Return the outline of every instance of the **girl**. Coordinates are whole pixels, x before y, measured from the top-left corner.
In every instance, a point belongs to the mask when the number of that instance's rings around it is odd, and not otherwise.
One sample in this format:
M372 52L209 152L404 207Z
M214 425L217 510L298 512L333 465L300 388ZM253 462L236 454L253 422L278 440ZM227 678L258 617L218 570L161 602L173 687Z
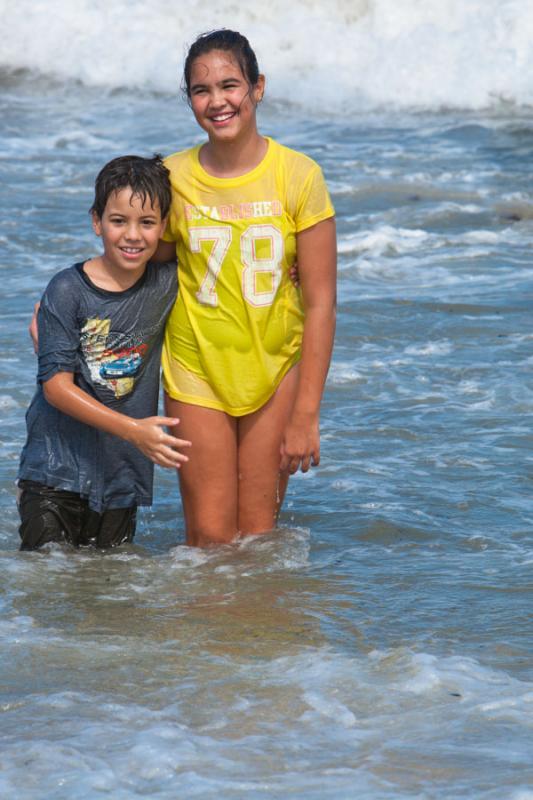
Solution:
M188 545L229 542L238 534L255 534L274 528L290 474L319 463L319 408L332 350L335 322L336 246L334 212L320 169L314 161L259 134L255 113L265 91L265 79L258 69L256 57L245 36L227 29L201 35L189 50L184 69L184 87L196 120L208 135L206 143L165 159L171 174L173 198L168 226L156 256L163 261L178 256L180 293L167 324L163 356L163 366L167 416L180 418L180 436L193 442L190 459L179 471ZM301 292L291 282L288 269L297 259Z

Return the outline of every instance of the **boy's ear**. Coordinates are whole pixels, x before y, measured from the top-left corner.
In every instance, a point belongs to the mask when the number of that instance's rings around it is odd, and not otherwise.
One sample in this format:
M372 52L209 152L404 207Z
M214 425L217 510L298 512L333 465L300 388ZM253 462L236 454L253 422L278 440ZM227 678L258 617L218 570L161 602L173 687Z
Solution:
M101 224L101 220L97 213L93 211L92 214L92 223L93 229L95 233L97 236L101 236L102 231Z

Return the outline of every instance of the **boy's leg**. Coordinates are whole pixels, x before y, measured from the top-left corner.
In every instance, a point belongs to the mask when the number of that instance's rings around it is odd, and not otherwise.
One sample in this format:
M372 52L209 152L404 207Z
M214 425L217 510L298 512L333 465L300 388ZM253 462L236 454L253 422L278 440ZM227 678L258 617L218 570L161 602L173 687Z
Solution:
M238 469L239 475L239 508L238 523L240 532L244 534L253 534L268 531L276 526L278 513L284 498L289 476L288 472L280 472L280 449L283 436L293 405L296 393L298 380L298 364L285 376L275 393L265 405L257 411L239 419Z
M135 534L137 506L123 508L111 509L98 513L88 508L84 516L83 526L80 538L80 545L92 545L99 548L113 548L127 542L132 542Z
M230 542L237 535L237 421L223 412L174 400L165 395L166 415L181 419L179 426L173 431L174 435L192 441L192 447L187 452L190 460L183 464L178 472L186 526L187 544L202 546L216 542Z
M32 481L20 480L19 485L21 492L18 505L21 522L19 533L21 540L20 550L33 550L51 542L68 542L77 546L80 532L83 513L83 500L75 493L51 488Z

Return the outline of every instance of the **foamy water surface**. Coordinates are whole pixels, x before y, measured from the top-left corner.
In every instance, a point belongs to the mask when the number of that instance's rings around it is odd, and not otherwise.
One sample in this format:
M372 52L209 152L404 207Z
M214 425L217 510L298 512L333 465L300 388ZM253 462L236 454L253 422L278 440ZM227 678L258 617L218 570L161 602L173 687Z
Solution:
M162 0L114 0L113 4L94 0L49 0L45 3L21 0L15 4L0 0L1 17L9 20L9 36L3 37L0 66L35 70L95 86L134 87L174 93L186 48L199 32L225 26L243 31L251 40L268 78L268 94L279 102L291 101L314 113L333 112L341 115L379 106L389 108L482 108L500 103L532 105L533 87L530 77L533 64L533 6L526 0L401 0L333 0L327 3L319 0L270 0L268 6L257 0L238 5L230 0L193 5L169 4Z

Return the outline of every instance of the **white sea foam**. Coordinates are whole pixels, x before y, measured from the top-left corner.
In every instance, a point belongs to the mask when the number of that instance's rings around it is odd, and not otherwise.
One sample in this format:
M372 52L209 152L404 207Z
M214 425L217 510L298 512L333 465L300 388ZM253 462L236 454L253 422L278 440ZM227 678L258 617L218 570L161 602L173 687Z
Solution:
M444 709L448 707L450 718L467 714L503 720L510 717L526 727L532 719L532 686L530 682L517 680L507 674L484 665L472 658L464 656L450 656L441 658L429 653L417 653L405 648L369 652L367 657L345 657L324 648L319 656L299 655L276 659L264 672L264 681L269 684L283 683L301 690L302 700L322 718L328 717L345 728L352 728L379 715L387 715L390 725L400 724L400 717L416 713L429 703L446 717ZM371 684L374 699L369 703L366 695ZM459 701L463 709L456 708Z
M0 397L0 409L3 410L17 408L18 404L16 400L10 395L2 394Z
M418 249L422 243L426 243L431 237L426 231L395 228L386 226L380 226L370 232L351 234L340 239L338 248L340 254L352 254L367 253L374 256L379 255L394 255Z
M334 361L331 365L328 376L328 384L336 385L351 384L364 380L364 376L356 369L355 370L353 363Z
M23 0L15 4L0 0L1 17L9 20L9 36L3 37L1 63L10 68L27 68L100 86L127 86L175 92L186 46L199 32L222 26L239 29L248 35L268 76L270 98L294 101L315 109L343 112L374 106L480 108L506 101L518 104L533 104L533 6L525 0L427 0L423 4L416 0L335 0L329 4L312 0L272 0L268 6L255 0L239 6L229 0L192 5L170 5L162 0L135 1L121 0L108 5L92 0L49 0L45 3Z
M170 551L171 564L173 569L176 569L189 571L205 564L208 562L210 555L208 551L181 545L179 545Z
M180 545L170 550L170 563L171 569L183 570L187 579L194 579L195 571L201 572L204 566L219 575L233 580L241 575L250 575L282 570L289 570L305 566L308 561L310 545L310 531L306 528L291 528L285 527L257 536L243 537L228 545L222 547L204 550Z
M442 340L443 341L428 342L421 344L415 344L408 346L405 350L406 354L418 356L436 356L447 355L451 352L453 348L450 342Z

